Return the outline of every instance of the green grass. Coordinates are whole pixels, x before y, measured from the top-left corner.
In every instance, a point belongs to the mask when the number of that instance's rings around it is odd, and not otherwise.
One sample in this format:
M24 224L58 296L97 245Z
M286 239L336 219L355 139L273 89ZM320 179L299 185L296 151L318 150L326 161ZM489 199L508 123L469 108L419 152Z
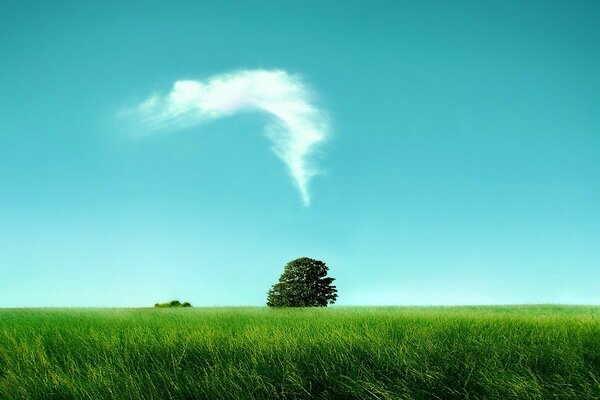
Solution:
M212 399L264 398L417 399L600 399L600 307L558 306L508 306L504 307L450 307L446 308L388 307L272 310L264 308L122 309L0 309L0 399Z

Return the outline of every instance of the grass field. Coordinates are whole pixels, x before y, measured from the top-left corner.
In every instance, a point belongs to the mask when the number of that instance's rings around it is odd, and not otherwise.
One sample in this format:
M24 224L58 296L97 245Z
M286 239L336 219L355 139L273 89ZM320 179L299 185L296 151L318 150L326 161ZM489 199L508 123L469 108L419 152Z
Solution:
M509 306L428 308L399 307L306 309L228 308L156 309L0 309L0 399L212 399L264 398L411 399L600 399L600 307L558 306Z

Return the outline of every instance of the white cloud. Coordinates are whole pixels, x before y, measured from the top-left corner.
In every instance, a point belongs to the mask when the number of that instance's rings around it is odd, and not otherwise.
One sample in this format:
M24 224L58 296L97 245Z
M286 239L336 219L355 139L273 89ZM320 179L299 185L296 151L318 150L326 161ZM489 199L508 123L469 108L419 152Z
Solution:
M266 134L271 141L274 153L284 162L295 182L305 204L309 205L310 199L308 187L310 181L317 171L308 158L314 149L327 138L329 129L326 114L312 103L310 93L300 78L281 70L243 70L214 76L204 81L184 80L176 81L170 93L166 95L154 94L128 113L139 124L138 128L151 132L160 130L195 126L211 120L246 111L261 111L272 115L275 120L266 128Z

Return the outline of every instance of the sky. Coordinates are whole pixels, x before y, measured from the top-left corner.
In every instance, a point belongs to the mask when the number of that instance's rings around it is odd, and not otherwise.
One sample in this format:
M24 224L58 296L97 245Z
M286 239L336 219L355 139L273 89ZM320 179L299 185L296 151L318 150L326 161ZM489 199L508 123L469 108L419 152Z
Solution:
M427 305L549 303L600 304L600 3L596 1L230 1L28 2L4 0L0 17L0 307L131 307L178 299L199 306L264 306L268 287L276 282L286 262L304 256L326 261L339 292L338 305Z

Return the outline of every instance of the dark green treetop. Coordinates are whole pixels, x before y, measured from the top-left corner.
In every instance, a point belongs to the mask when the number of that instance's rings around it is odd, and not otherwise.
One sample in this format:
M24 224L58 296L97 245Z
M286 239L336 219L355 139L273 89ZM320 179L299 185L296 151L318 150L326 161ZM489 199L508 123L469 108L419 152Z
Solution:
M328 268L324 262L306 257L302 257L287 263L282 274L277 283L272 286L268 293L267 305L271 307L325 307L330 304L333 304L337 298L337 288L331 284L335 279L327 276Z
M188 307L192 307L190 303L186 302L182 303L177 300L174 300L167 303L157 303L153 306L159 308L171 308Z

